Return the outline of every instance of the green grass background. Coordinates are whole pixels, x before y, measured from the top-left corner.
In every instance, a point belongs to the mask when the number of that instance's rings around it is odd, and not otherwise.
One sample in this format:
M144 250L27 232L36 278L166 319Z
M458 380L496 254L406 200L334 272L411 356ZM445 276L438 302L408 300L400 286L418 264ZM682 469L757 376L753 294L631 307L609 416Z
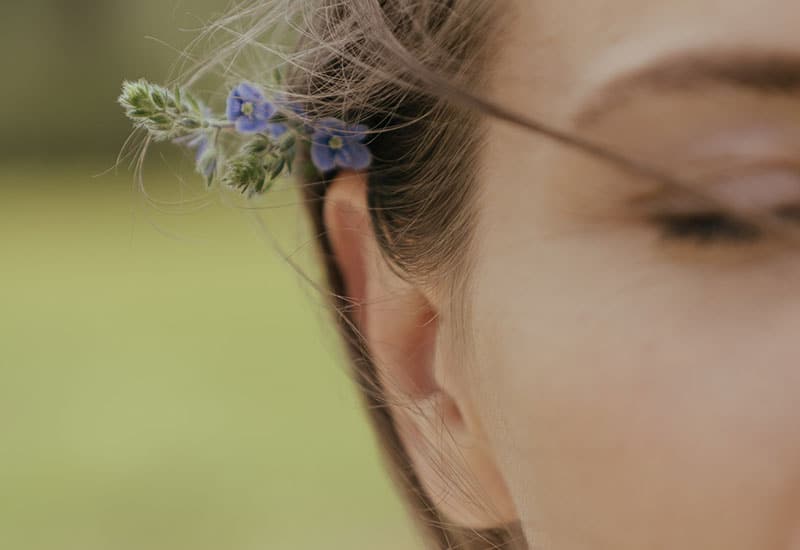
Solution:
M208 208L167 213L143 204L128 172L93 177L113 162L67 158L52 162L5 162L0 171L0 460L0 548L19 550L163 550L349 549L407 550L420 547L381 466L373 440L342 360L342 352L317 296L309 292L285 261L267 246L247 213L213 199ZM288 207L263 210L269 230L286 242L303 242L303 232L296 233L298 211ZM167 162L146 173L149 188L179 190L178 179Z

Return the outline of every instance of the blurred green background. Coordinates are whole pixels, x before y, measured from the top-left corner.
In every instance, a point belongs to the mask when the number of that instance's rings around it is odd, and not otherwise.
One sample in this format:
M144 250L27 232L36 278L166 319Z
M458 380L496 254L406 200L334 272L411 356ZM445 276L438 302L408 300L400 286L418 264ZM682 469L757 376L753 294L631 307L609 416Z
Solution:
M0 548L19 550L102 550L411 549L419 546L379 461L378 453L346 371L342 352L318 297L271 247L250 211L214 195L203 198L188 160L165 147L152 150L144 175L147 191L163 205L145 201L126 166L111 170L129 129L115 101L123 78L165 79L178 51L197 35L193 30L228 7L216 0L36 0L4 4L0 36L0 62L6 76L0 91L0 386ZM270 231L310 273L305 229L291 193L277 193L257 210Z

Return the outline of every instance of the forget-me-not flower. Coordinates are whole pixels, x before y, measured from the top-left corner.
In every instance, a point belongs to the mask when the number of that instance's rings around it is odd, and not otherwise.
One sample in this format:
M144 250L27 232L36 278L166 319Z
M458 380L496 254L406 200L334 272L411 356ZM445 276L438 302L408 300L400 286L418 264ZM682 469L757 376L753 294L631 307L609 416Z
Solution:
M277 111L287 114L298 119L304 119L305 113L299 103L290 100L285 92L279 92L274 98L274 104ZM284 123L279 122L275 123L270 123L268 130L269 134L274 138L279 138L286 133L289 129L288 125ZM304 125L305 131L309 132L312 130Z
M269 119L275 114L275 108L258 88L248 83L242 83L232 90L227 100L227 114L228 120L235 123L236 130L242 133L258 133L270 129Z
M209 149L210 142L209 135L204 132L198 132L172 140L176 143L195 150L195 161L199 172L207 179L211 178L216 171L217 161L216 155L212 151L208 158L206 158L206 153Z
M349 125L338 119L332 118L323 118L315 124L315 131L311 140L311 158L315 166L323 173L330 171L337 167L358 170L368 167L371 161L371 155L369 149L363 142L366 137L367 126L361 125Z
M199 160L208 148L209 142L208 135L203 132L198 132L195 134L191 134L174 140L174 142L195 150L195 159Z

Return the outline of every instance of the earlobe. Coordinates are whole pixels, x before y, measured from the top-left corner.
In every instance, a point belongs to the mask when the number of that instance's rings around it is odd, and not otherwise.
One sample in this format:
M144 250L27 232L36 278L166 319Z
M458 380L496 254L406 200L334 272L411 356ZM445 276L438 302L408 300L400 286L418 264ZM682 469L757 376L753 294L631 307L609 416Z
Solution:
M500 522L512 522L515 514L506 487L482 438L480 427L468 420L478 418L463 390L452 374L458 372L447 353L442 353L440 306L424 290L401 278L381 253L372 225L367 204L367 182L364 174L346 170L336 176L327 190L324 208L325 229L342 276L352 319L366 342L389 408L406 451L413 461L415 470L432 501L451 520L469 528L495 527ZM448 472L463 472L446 479L441 472Z

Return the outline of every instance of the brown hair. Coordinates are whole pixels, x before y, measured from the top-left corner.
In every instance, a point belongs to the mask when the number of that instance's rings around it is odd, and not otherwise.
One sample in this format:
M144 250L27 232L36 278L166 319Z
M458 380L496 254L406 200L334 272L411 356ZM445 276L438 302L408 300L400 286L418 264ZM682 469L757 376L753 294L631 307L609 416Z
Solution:
M286 67L283 89L313 119L331 116L370 127L368 144L374 159L368 173L367 197L374 234L386 259L402 276L425 284L446 281L448 290L455 295L466 285L476 179L482 120L477 110L450 100L441 92L444 84L480 95L504 10L505 1L445 0L249 0L210 26L203 38L219 33L234 37L217 49L212 57L191 68L187 86L207 70L255 46L256 71L280 64ZM342 275L325 232L323 213L326 192L332 178L321 178L312 169L301 176L299 180L326 274L327 290L351 359L352 374L362 393L368 413L393 477L433 548L473 550L527 548L516 525L481 531L459 528L443 516L419 480L387 403L387 396L367 346L352 319ZM466 493L480 507L482 498L461 485L452 489ZM452 471L445 475L455 483L463 475ZM465 311L453 312L456 319L467 319ZM310 164L301 150L298 164ZM257 81L249 74L234 76Z
M377 241L388 261L406 277L422 282L447 280L452 293L465 286L472 224L473 197L476 189L476 148L480 146L480 118L474 110L454 104L424 85L423 71L435 70L437 75L472 91L480 90L499 19L501 2L391 0L350 0L346 2L321 1L313 17L305 19L295 67L288 78L293 92L316 117L329 115L363 123L375 130L368 143L374 158L368 177L367 200ZM325 264L334 309L339 313L340 329L348 345L355 380L362 389L368 412L394 476L434 548L474 550L526 547L516 525L481 532L459 528L443 517L419 481L386 402L385 392L367 347L350 317L341 274L325 232L322 206L329 181L313 177L303 182L303 190Z
M211 26L209 34L222 30L236 37L215 56L215 61L238 52L244 44L258 43L261 54L276 57L288 66L287 88L313 118L328 116L364 123L373 130L368 141L374 159L368 175L368 197L373 231L387 260L403 276L423 283L446 280L455 296L466 289L478 166L476 162L484 114L508 120L561 142L581 148L671 185L686 188L682 183L590 143L506 111L480 99L497 36L510 7L506 0L258 0L238 7L234 13ZM300 181L326 271L331 300L349 350L354 377L362 389L367 409L396 479L435 548L473 550L528 548L516 524L485 531L465 530L448 523L420 483L387 404L385 393L368 349L351 318L342 275L325 232L322 207L330 180L308 172ZM292 30L289 47L284 51L278 47L280 28ZM737 212L739 219L751 217Z

